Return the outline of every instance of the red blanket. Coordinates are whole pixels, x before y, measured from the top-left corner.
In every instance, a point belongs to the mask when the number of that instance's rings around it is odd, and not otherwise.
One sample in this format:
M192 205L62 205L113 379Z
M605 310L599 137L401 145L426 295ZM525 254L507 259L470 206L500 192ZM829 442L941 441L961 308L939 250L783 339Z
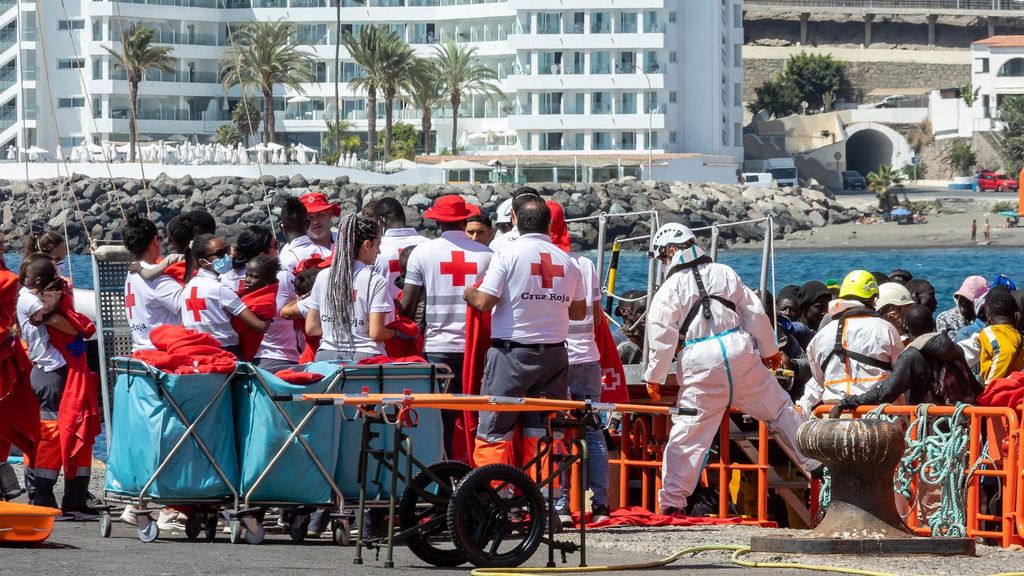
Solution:
M39 439L40 429L39 405L29 380L32 365L22 344L13 332L13 328L19 283L17 275L0 265L0 339L0 439L9 441L18 447L33 460Z
M131 356L165 372L179 374L212 373L229 374L235 370L237 358L232 354L223 350L219 342L210 335L190 330L180 326L164 325L153 329L150 338L157 350L135 352Z
M423 356L424 338L415 322L410 318L399 315L396 320L386 325L386 327L402 334L405 338L396 337L384 342L387 356L392 357Z
M176 280L180 284L184 286L186 282L185 276L186 264L183 260L170 265L165 269L164 274Z
M982 392L976 399L977 405L991 407L1004 407L1017 408L1024 400L1024 372L1014 372L1004 378L994 379L987 384Z
M363 359L356 362L356 364L363 365L372 365L398 363L427 363L426 359L417 355L402 357L394 357L386 355L379 355L377 356Z
M491 335L491 314L487 312L480 312L467 305L466 336L466 349L464 358L462 390L466 394L480 394L487 351L490 347ZM453 458L471 463L478 419L478 413L474 411L464 411L461 420L456 420L456 431L461 427L463 433L453 435ZM464 438L464 444L458 441Z
M742 518L734 518L690 517L668 516L654 513L639 507L628 507L612 511L609 520L593 523L587 523L587 529L620 526L647 526L652 527L677 526L720 525L741 524ZM575 513L574 518L578 523L579 515Z
M602 385L601 402L616 403L628 403L629 397L623 365L610 329L609 323L602 312L596 320L595 339L600 355L600 362L602 373Z
M278 313L276 301L279 283L275 282L262 288L241 295L242 302L259 318L266 321L271 321ZM254 330L237 316L231 318L231 324L239 336L241 359L245 361L252 361L263 340L264 333Z
M305 385L316 383L323 379L323 375L316 373L299 371L291 368L281 370L274 375L290 384Z
M92 337L96 331L94 324L86 316L75 311L73 294L67 290L61 297L58 313L66 318L79 335L73 336L48 326L47 330L52 344L61 354L66 362L68 374L58 413L58 427L62 460L67 475L72 476L77 472L71 468L81 450L91 450L95 438L101 430L101 420L98 396L99 375L89 370L84 340Z

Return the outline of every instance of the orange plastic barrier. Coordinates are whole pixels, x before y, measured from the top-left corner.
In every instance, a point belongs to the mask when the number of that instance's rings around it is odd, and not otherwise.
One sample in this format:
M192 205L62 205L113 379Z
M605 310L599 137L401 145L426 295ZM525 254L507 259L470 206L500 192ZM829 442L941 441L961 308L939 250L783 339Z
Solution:
M1020 425L1021 421L1019 409L984 407L968 407L963 414L968 418L970 434L967 461L966 536L996 539L1003 548L1020 543L1024 530L1021 514L1024 509L1024 494L1018 489L1022 473L1017 461L1024 448ZM1000 514L981 514L981 482L983 478L997 478L1003 487ZM914 496L911 509L906 518L908 526L920 535L931 535L930 528L918 522L919 501L916 479L912 485ZM886 406L884 414L909 418L911 425L917 420L917 406ZM947 406L931 406L927 413L929 417L951 416L955 408ZM877 407L861 406L854 414L860 418ZM983 454L992 460L987 466L973 466ZM832 406L823 406L815 409L815 415L827 414ZM982 451L986 444L982 437L988 438L987 453Z

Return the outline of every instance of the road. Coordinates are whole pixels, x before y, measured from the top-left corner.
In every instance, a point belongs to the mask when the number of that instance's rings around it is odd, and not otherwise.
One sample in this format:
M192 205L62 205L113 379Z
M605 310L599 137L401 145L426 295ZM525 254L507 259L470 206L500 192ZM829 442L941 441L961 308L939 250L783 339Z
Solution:
M905 190L909 198L913 201L926 201L941 198L952 198L960 200L993 201L1016 201L1018 197L1017 192L989 192L979 193L968 190L953 190L943 187L906 187ZM874 201L876 197L873 192L861 190L844 190L835 192L835 197L845 200L851 199L855 201L866 200ZM903 191L897 193L902 197Z
M112 538L104 539L99 536L97 523L69 523L58 523L51 539L44 545L32 548L4 548L0 554L0 575L44 574L48 576L116 575L127 576L146 574L181 576L203 574L250 576L256 574L285 575L289 574L345 576L387 576L421 573L426 570L468 575L469 566L447 569L427 566L402 547L396 548L395 569L383 569L383 552L378 562L373 553L365 554L364 566L352 565L356 549L334 546L328 538L295 544L286 535L269 533L261 545L231 545L222 533L214 543L188 541L183 534L169 534L150 544L143 543L136 538L134 529L120 523L114 523ZM700 574L731 576L749 576L751 570L734 567L723 553L687 558L663 570L699 570ZM653 556L624 551L592 548L588 550L588 565L621 564L654 560ZM814 572L790 570L771 570L772 575L806 575ZM541 567L546 556L541 549L528 566ZM568 566L574 566L575 558L570 555Z

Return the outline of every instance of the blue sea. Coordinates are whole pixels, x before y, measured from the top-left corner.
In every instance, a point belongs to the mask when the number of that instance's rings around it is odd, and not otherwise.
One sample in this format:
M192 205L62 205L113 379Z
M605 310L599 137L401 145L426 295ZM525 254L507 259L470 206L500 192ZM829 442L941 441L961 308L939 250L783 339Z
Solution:
M824 281L829 278L840 280L851 270L858 269L888 273L897 267L909 270L915 277L929 280L935 286L941 309L952 305L952 295L966 276L977 274L989 279L1001 273L1016 281L1019 287L1024 288L1024 248L976 247L975 248L838 250L776 250L776 290L788 284L800 284L812 280ZM646 254L638 252L624 252L620 257L617 292L646 288L647 268ZM758 288L762 256L760 250L719 251L718 260L733 267L750 288ZM90 256L73 255L71 259L73 279L76 286L89 289L93 287ZM20 255L9 254L5 259L9 267L15 271L21 259ZM611 258L608 253L605 264L606 269ZM596 253L592 252L588 256L596 259Z

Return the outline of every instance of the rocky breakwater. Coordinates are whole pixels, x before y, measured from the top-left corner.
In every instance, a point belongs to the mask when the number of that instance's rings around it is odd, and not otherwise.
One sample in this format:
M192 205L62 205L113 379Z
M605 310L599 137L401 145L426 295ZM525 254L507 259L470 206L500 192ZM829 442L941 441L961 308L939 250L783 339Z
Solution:
M190 209L203 208L216 215L221 235L233 239L246 225L275 222L286 197L312 191L322 192L347 211L360 211L382 197L395 197L405 204L409 225L433 232L435 224L422 218L422 213L440 195L458 193L490 214L516 189L511 184L455 185L367 185L350 183L346 176L329 180L307 179L298 174L289 178L268 176L258 179L231 177L171 179L162 174L148 182L131 179L97 179L76 175L68 179L35 180L29 183L0 181L0 204L3 229L8 232L10 249L19 249L21 235L32 230L67 228L71 251L87 252L89 239L108 242L121 240L122 211L135 210L147 215L162 228L173 217ZM617 217L613 215L658 210L661 223L678 222L694 227L739 222L774 214L777 239L799 230L854 221L860 213L841 207L828 192L817 188L751 188L717 184L645 182L629 178L600 184L537 184L540 193L562 204L569 219L608 213L607 242L612 242L616 237L637 236L650 233L648 215ZM721 237L728 248L762 240L762 226L746 224L721 228ZM576 248L591 249L597 245L597 220L569 224Z

